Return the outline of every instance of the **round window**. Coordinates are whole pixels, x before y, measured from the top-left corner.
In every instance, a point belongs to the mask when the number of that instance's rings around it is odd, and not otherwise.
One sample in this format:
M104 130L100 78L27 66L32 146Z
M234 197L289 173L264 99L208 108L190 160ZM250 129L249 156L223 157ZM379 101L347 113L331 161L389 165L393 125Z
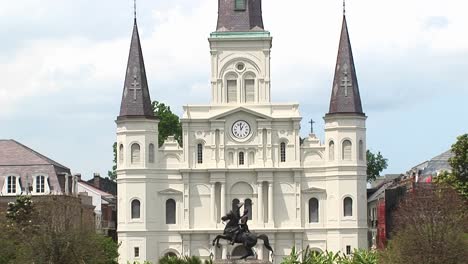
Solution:
M236 66L237 70L239 71L243 71L245 68L245 64L243 63L238 63Z

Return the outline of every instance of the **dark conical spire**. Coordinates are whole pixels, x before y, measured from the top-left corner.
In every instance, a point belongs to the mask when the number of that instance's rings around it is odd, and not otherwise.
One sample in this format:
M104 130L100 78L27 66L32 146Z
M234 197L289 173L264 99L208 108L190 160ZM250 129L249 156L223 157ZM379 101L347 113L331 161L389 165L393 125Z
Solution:
M237 32L260 31L264 31L263 21L262 16L262 4L261 0L218 0L219 4L218 9L218 14L217 31Z
M154 114L152 108L151 100L148 87L146 74L142 50L138 30L137 23L135 17L128 61L124 86L122 98L119 118L132 117L141 117L154 118Z
M361 102L358 83L349 35L347 25L346 16L343 14L343 21L336 66L332 92L330 104L329 114L347 113L364 115Z

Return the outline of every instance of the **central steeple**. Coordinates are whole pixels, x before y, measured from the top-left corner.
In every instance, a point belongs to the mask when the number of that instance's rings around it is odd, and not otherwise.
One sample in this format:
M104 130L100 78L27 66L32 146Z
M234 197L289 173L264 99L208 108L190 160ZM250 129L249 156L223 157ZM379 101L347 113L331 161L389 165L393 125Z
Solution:
M218 18L217 27L216 31L221 32L237 32L260 31L264 31L263 21L262 16L262 5L261 0L219 0L218 11Z

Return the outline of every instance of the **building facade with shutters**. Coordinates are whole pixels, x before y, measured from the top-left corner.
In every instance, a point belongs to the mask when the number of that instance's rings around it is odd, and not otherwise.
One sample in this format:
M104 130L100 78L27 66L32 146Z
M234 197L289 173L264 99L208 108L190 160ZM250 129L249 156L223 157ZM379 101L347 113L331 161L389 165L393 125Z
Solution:
M354 249L367 247L366 163L366 117L363 113L346 21L344 16L329 111L325 115L325 138L322 142L313 134L301 141L300 136L301 116L298 103L272 103L270 76L270 55L273 37L264 29L260 0L220 0L217 30L211 34L209 39L211 59L211 102L205 105L186 105L181 119L183 130L183 143L181 147L173 137L168 138L162 146L158 147L158 119L153 114L137 25L135 20L120 112L117 118L118 170L118 230L120 262L149 260L155 262L163 255L195 255L204 258L225 259L242 255L242 246L223 243L221 248L212 247L211 242L216 235L222 233L224 226L220 219L237 201L242 201L249 210L249 226L253 232L267 234L275 251L274 259L260 243L255 249L258 259L279 262L293 247L348 252Z

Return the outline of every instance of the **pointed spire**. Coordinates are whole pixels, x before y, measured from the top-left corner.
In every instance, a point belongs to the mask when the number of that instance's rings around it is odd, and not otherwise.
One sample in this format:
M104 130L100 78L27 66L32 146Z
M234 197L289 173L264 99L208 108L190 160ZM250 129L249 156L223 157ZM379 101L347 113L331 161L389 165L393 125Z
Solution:
M329 114L349 113L354 114L364 115L361 102L357 78L349 35L347 25L346 16L343 14L343 21L336 66L332 92L330 104Z
M146 74L142 50L138 30L137 23L135 17L128 61L124 86L122 98L119 118L132 117L138 117L155 118L152 109L152 105L148 87Z
M262 16L262 0L219 0L218 13L217 31L226 32L237 32L260 31L264 31L263 21Z

